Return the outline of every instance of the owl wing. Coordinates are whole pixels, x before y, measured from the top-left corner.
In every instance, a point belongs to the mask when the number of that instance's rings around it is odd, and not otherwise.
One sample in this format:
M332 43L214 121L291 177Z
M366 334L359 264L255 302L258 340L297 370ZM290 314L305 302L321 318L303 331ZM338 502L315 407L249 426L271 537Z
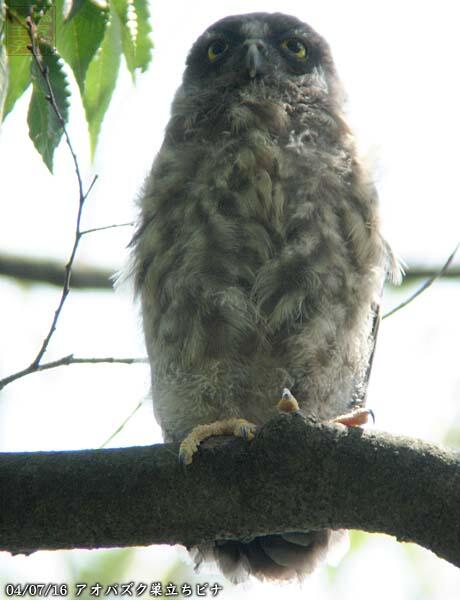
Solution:
M367 400L367 394L376 346L380 323L382 318L381 313L381 300L383 293L383 282L379 300L372 303L371 307L372 323L369 338L369 359L364 376L353 398L353 405L359 407L365 405ZM391 247L386 240L382 238L384 261L385 279L391 281L395 286L401 283L404 273L404 263L393 251Z
M353 406L365 406L367 399L367 395L369 383L375 352L377 339L381 318L381 307L380 303L374 302L371 307L372 313L372 324L369 336L369 358L363 380L356 393L353 399Z

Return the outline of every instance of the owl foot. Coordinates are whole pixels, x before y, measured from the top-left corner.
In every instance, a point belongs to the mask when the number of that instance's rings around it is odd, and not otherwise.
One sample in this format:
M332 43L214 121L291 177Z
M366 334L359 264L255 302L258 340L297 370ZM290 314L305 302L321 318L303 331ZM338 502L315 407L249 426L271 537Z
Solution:
M293 396L288 388L283 389L282 397L277 406L278 410L285 413L293 413L299 411L299 406L297 401L295 397Z
M342 424L348 427L358 427L367 424L370 416L375 424L375 417L373 412L371 409L361 408L357 408L348 413L339 416L329 421L331 423L337 423Z
M253 439L255 434L256 426L244 419L236 418L231 418L215 422L207 424L201 425L194 428L181 443L179 451L179 459L182 464L186 465L191 464L194 455L197 450L200 443L210 437L218 435L231 435L242 438L249 441Z

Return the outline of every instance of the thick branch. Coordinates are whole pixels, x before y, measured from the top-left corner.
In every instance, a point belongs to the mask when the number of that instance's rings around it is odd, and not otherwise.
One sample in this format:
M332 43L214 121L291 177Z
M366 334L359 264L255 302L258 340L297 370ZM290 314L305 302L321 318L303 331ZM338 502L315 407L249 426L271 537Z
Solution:
M64 280L65 273L63 265L51 260L42 260L5 254L0 254L0 275L40 283L45 283L62 287ZM113 289L112 279L115 271L95 267L75 265L72 269L72 288L82 288ZM412 283L419 279L427 279L440 271L442 267L427 267L414 265L407 268L403 283ZM451 266L446 272L442 273L441 278L460 279L460 266Z
M63 265L59 262L45 259L41 260L27 257L16 256L5 254L0 254L0 275L11 277L22 280L34 282L54 285L62 288L65 277L65 270ZM111 278L114 273L105 269L93 267L74 266L72 270L72 288L112 289L113 285Z
M193 545L200 542L223 538L244 539L263 533L326 527L359 529L393 535L400 540L416 542L460 567L460 521L457 516L460 497L460 461L456 456L424 442L372 432L307 422L297 415L281 415L264 426L251 444L238 440L200 450L191 466L183 469L178 462L176 445L66 452L0 454L0 549L16 552L29 552L40 549L109 547L158 543Z

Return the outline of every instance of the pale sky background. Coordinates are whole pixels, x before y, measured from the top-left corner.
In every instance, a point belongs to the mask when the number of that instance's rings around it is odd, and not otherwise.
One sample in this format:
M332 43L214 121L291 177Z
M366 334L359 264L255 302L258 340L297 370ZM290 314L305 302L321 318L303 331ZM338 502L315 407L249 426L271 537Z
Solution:
M90 166L87 134L78 97L74 96L69 130L87 184L97 172L100 178L84 209L84 228L133 220L135 195L159 147L172 96L179 83L187 51L198 35L215 20L231 14L253 11L284 11L305 20L328 39L349 96L349 114L362 148L374 161L385 233L398 254L409 263L441 264L460 238L459 159L460 119L460 79L458 74L460 6L455 0L425 1L318 0L314 2L264 0L217 2L183 0L151 3L155 48L153 64L134 88L124 71L104 124L94 166ZM459 283L442 282L382 325L369 399L380 429L419 437L442 445L448 430L460 429ZM61 368L12 383L0 396L0 451L91 448L100 446L148 392L149 378L147 366L104 365ZM63 143L56 154L54 178L50 176L28 138L26 126L27 98L22 98L0 133L0 251L66 260L71 244L78 196L72 164ZM390 538L368 535L361 547L334 572L322 570L302 586L226 589L221 597L250 598L256 589L270 599L288 592L293 597L329 598L332 593L341 599L452 600L459 597L460 571L421 548L400 545ZM47 356L51 360L72 352L81 356L139 356L145 353L137 311L125 289L117 292L75 292L69 297ZM23 367L33 359L49 326L60 293L57 288L19 283L0 277L0 377ZM101 553L76 551L68 552L39 552L27 558L0 553L0 585L8 581L66 581ZM81 244L78 262L120 269L127 257L126 245L132 232L122 228L87 236ZM138 551L123 581L156 580L179 559L187 564L187 555L182 549L155 547ZM114 446L156 443L162 440L148 400L114 442ZM410 293L406 287L402 293L388 292L385 301L389 308ZM197 579L213 582L216 578L212 570Z

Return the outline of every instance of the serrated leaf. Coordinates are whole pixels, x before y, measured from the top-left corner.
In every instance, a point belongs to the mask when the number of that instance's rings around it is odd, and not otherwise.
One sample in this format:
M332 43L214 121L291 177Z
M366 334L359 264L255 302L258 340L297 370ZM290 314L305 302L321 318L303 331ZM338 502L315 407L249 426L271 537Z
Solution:
M63 133L62 125L48 99L49 92L48 87L40 70L33 60L31 71L33 90L28 113L29 134L37 150L41 155L51 173L53 169L53 160L54 152L59 143ZM68 121L69 96L68 81L62 66L62 61L57 53L50 47L41 43L40 48L42 55L41 59L48 70L48 78L53 91L54 100L61 116L65 123Z
M83 99L83 103L89 128L92 156L94 154L103 118L109 105L116 84L121 58L121 36L119 20L112 13L112 18L107 29L102 46L88 68Z
M112 0L112 4L116 14L116 18L120 19L119 20L123 53L125 58L127 67L134 80L136 67L135 62L135 56L136 52L133 25L133 18L132 5L130 0Z
M134 81L136 70L140 69L142 72L146 70L151 59L151 50L153 46L152 42L150 38L151 28L149 22L149 14L147 0L113 0L113 6L120 23L123 53L126 61L127 67Z
M6 97L4 107L3 120L10 113L16 102L28 88L31 82L31 56L17 55L18 56L10 55L8 57L8 69L9 73L8 82L6 90Z
M8 56L20 56L18 55L31 56L28 47L30 40L28 30L26 23L26 17L30 16L36 27L37 36L44 40L47 43L54 44L54 20L55 10L50 0L39 0L32 2L29 0L9 0L7 7L7 13L8 17L5 23L5 35L7 51Z
M83 97L86 76L89 65L103 41L109 17L109 11L94 4L88 0L85 0L74 17L70 20L65 21L63 14L63 0L56 0L56 46L63 59L70 65L80 90Z
M135 59L135 68L145 72L151 62L153 45L151 38L152 29L150 25L149 17L148 0L133 0L133 6L135 11L137 22L137 31L135 41L136 52Z

